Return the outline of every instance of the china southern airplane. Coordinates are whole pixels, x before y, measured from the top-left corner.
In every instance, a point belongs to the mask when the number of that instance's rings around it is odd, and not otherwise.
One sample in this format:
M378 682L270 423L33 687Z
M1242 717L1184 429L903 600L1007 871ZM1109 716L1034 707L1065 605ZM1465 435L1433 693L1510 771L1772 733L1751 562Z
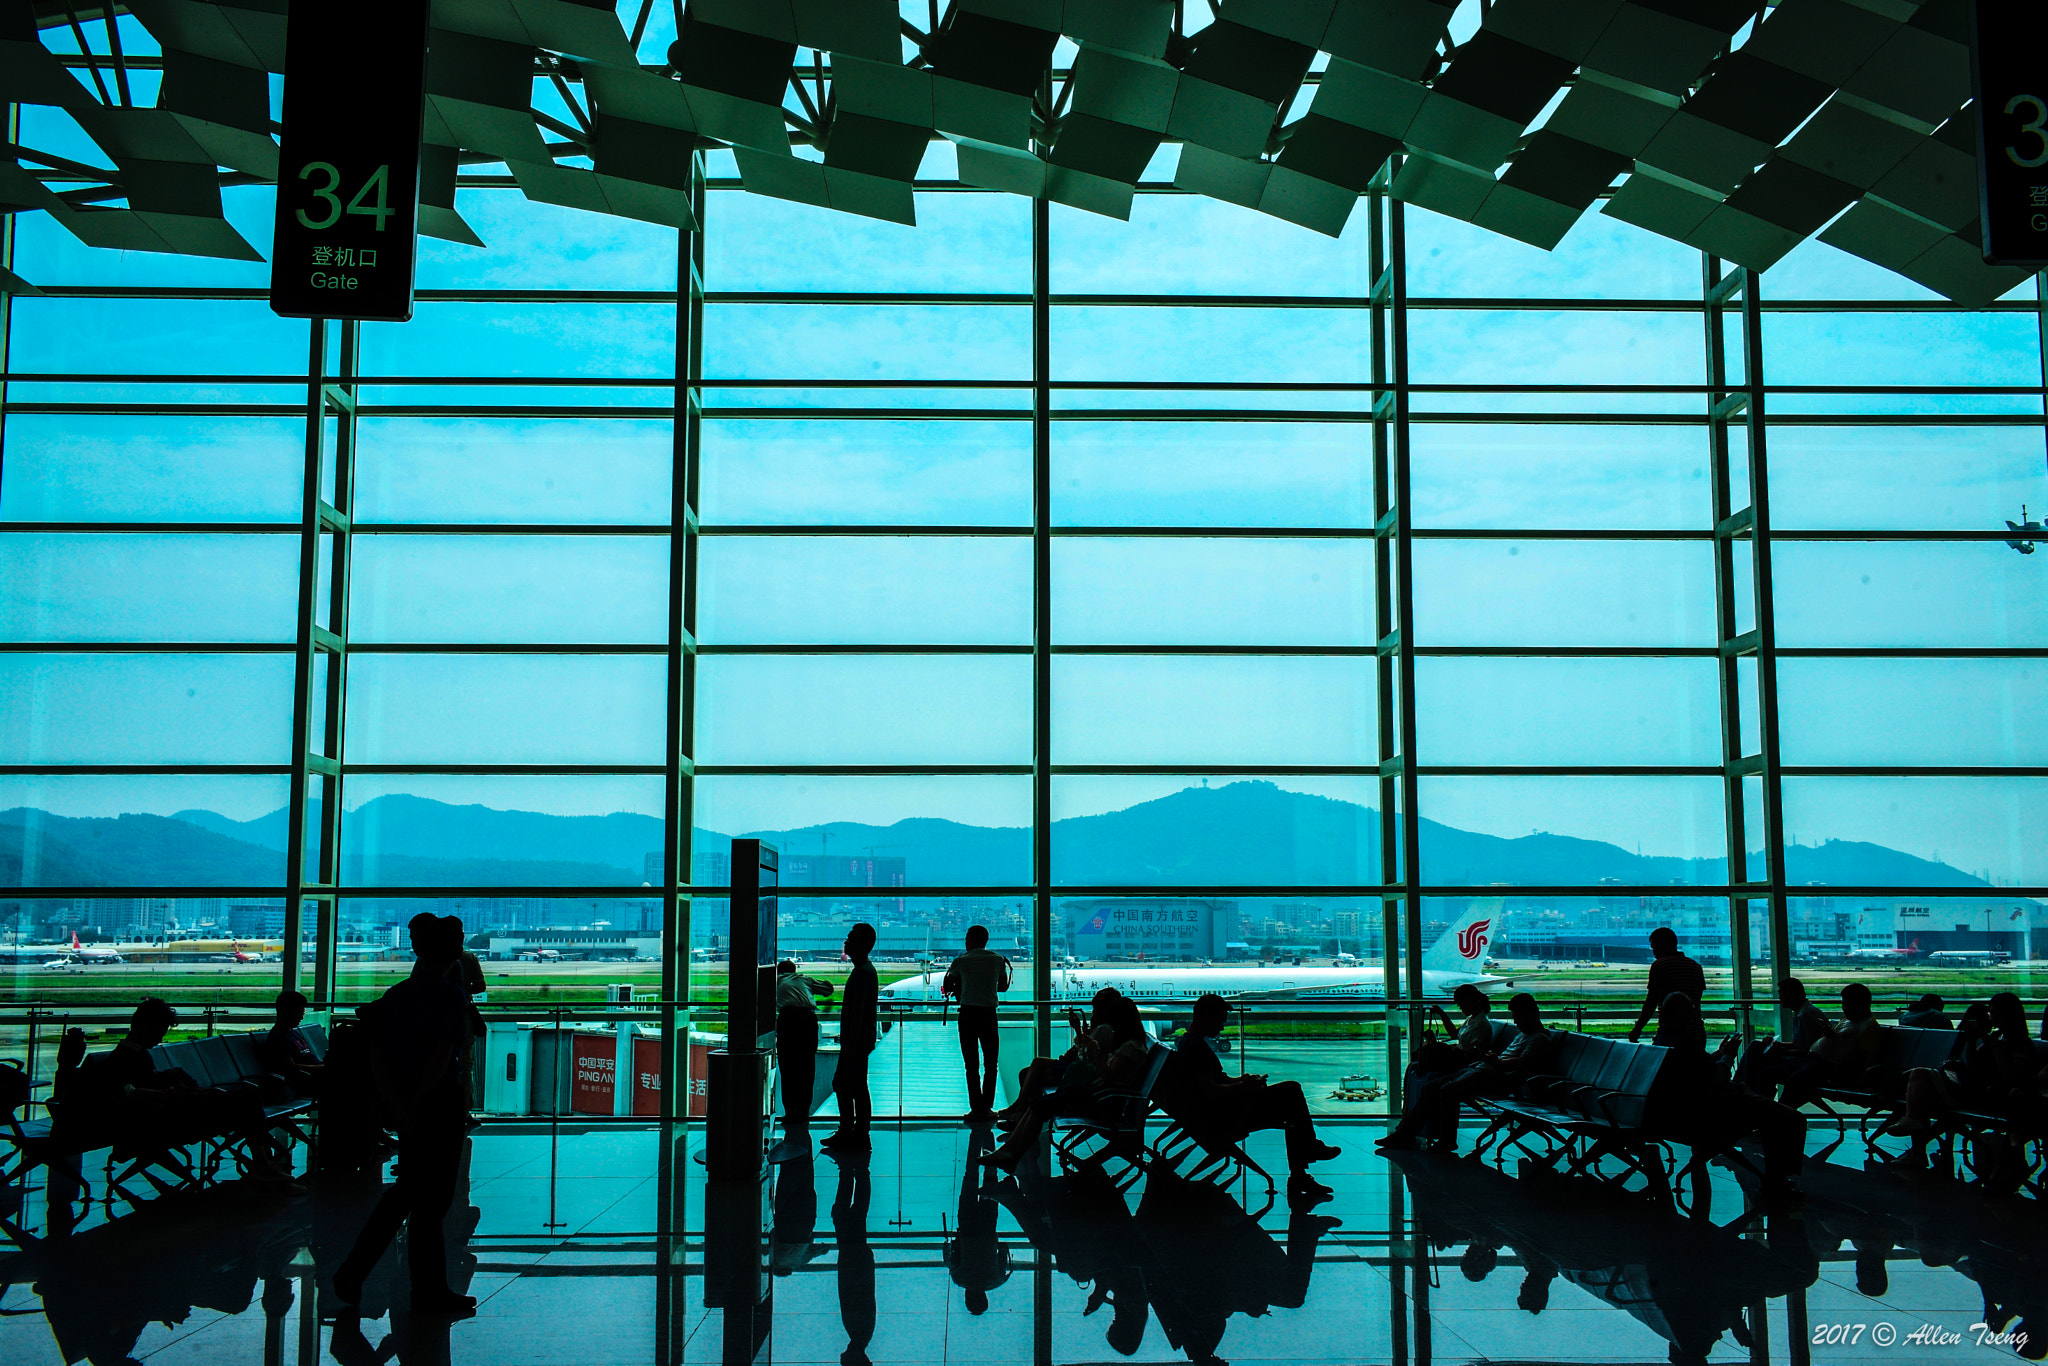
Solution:
M1211 992L1234 1002L1345 1006L1384 998L1383 969L1376 965L1261 966L1254 964L1196 967L1160 967L1129 964L1055 967L1052 980L1053 999L1085 1004L1102 988L1115 988L1138 1002L1188 999ZM1505 983L1505 979L1484 974L1483 968L1500 906L1496 900L1474 906L1424 953L1421 996L1446 997L1462 983L1486 987ZM881 1001L907 1005L942 1001L943 966L932 966L920 976L901 979L880 990ZM1029 1000L1031 993L1028 968L1019 963L1006 999Z

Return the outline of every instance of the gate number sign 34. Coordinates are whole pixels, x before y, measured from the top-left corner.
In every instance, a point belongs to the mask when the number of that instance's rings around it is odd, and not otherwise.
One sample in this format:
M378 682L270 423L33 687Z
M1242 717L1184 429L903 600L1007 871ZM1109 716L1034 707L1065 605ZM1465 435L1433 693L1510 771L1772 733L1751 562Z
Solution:
M303 181L318 176L324 177L325 184L312 186L311 195L324 211L317 219L302 208L295 212L300 226L317 231L332 228L346 214L372 216L375 231L385 231L387 221L396 211L388 206L389 188L389 164L379 165L344 205L337 192L341 187L341 176L336 167L327 162L315 161L303 165L298 176ZM374 191L374 201L365 202Z

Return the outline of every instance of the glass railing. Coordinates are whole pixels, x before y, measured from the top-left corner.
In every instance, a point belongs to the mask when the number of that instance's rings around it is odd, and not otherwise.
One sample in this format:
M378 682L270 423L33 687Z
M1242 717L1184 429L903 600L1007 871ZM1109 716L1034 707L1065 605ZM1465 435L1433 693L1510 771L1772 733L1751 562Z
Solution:
M562 1117L594 1122L653 1120L663 1109L665 1027L678 1032L675 1067L685 1077L685 1096L674 1107L680 1118L703 1116L709 1052L725 1046L725 1001L698 997L671 1002L642 997L629 1002L479 1003L487 1031L472 1049L472 1106L487 1124ZM1228 1070L1299 1082L1318 1117L1378 1119L1386 1115L1411 1044L1411 1011L1437 1002L1400 1001L1342 1010L1266 1004L1235 1005L1215 1046ZM951 1119L967 1110L967 1083L954 1012L938 1002L882 1003L882 1031L869 1060L869 1085L877 1119ZM0 1005L0 1058L19 1060L36 1081L47 1082L54 1072L56 1046L67 1028L81 1027L93 1051L112 1047L124 1031L133 998L72 996L51 1003ZM170 1041L266 1029L272 1017L266 1002L186 1000ZM1545 1019L1556 1028L1623 1036L1635 1022L1640 999L1542 1000ZM1038 1053L1037 1002L1006 1002L999 1013L1001 1103L1007 1103L1022 1069ZM838 1113L830 1087L839 1054L838 1012L824 1011L813 1113L827 1119ZM1193 1000L1155 1000L1141 1006L1153 1036L1172 1043L1187 1026ZM1743 1029L1745 1010L1710 994L1702 1009L1711 1043ZM1752 1033L1776 1032L1776 1001L1758 997L1746 1010ZM1053 1051L1071 1043L1062 1001L1049 1002ZM1877 1018L1890 1025L1917 997L1876 997ZM355 1005L316 1011L308 1021L332 1029L352 1019ZM2024 996L2031 1016L2039 1017L2043 1000ZM1967 1002L1948 1001L1952 1020Z

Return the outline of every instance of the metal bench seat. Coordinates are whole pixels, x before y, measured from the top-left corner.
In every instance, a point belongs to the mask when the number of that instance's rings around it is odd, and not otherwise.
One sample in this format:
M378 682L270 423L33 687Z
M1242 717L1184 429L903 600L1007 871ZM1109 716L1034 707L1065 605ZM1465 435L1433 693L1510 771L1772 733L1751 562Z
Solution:
M1145 1125L1153 1108L1152 1093L1166 1064L1170 1051L1155 1041L1148 1050L1145 1069L1137 1087L1130 1089L1100 1089L1089 1093L1087 1107L1072 1113L1058 1113L1048 1123L1048 1133L1063 1170L1071 1177L1106 1179L1119 1192L1134 1184L1146 1167ZM1118 1171L1110 1172L1111 1163L1118 1164Z

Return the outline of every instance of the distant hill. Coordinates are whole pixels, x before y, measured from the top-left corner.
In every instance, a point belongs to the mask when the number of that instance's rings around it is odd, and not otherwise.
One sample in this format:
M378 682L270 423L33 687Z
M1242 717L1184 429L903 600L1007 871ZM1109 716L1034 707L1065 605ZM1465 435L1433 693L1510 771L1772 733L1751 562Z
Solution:
M26 880L39 885L117 886L127 884L214 886L278 884L285 873L279 853L170 817L134 813L108 818L59 817L33 808L15 808L0 813L0 885L21 886Z
M1056 821L1050 833L1056 881L1064 886L1281 885L1371 885L1379 880L1377 811L1341 800L1285 791L1269 781L1189 788L1124 810ZM661 822L635 813L569 817L393 795L367 802L344 822L344 877L360 886L366 869L387 886L641 885L646 855L661 846ZM21 808L0 813L0 885L22 886L26 862L40 885L256 885L281 881L286 818L282 810L245 822L194 809L169 817L72 818ZM1723 881L1723 860L1641 856L1613 844L1546 833L1507 839L1424 820L1420 833L1424 870L1438 883L1697 885ZM747 831L790 852L862 850L905 858L913 885L1012 885L1030 882L1031 831L918 818L879 827L843 821L794 829ZM1837 841L1788 850L1788 878L1793 883L1981 888L1989 884L1951 867L1873 844ZM697 848L719 849L730 836L699 828Z

